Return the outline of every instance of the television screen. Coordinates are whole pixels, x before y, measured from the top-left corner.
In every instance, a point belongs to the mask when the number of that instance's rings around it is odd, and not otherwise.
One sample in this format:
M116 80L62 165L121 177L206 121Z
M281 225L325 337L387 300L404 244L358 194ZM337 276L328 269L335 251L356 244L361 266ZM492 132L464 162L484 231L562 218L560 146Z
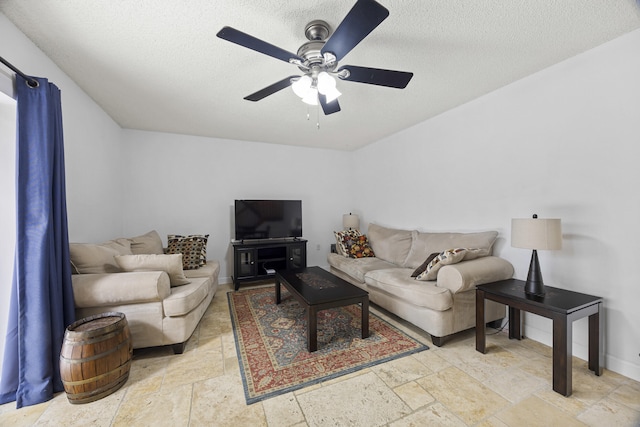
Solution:
M235 240L263 239L270 239L302 237L302 212L300 200L235 200Z

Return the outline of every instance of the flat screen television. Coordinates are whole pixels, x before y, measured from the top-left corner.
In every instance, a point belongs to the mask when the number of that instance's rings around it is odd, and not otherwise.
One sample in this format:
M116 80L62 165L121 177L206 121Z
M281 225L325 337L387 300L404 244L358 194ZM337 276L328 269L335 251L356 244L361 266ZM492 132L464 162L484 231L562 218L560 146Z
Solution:
M301 200L235 200L235 239L239 241L261 239L281 239L302 237L302 213Z

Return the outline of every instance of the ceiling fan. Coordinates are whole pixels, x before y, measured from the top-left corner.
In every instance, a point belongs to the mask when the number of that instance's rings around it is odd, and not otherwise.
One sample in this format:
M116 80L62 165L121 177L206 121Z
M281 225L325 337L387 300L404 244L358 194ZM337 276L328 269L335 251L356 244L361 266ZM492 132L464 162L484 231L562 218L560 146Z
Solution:
M305 35L309 41L304 43L295 54L280 48L236 29L226 26L217 33L218 37L294 65L302 71L303 75L292 75L243 98L250 101L258 101L291 85L294 91L306 104L317 105L318 101L326 115L341 111L337 98L341 93L337 90L334 75L343 80L402 89L406 87L414 73L357 66L345 65L338 68L338 62L346 55L389 15L389 11L374 0L358 0L343 20L330 36L330 26L325 22L320 20L311 21L305 28Z

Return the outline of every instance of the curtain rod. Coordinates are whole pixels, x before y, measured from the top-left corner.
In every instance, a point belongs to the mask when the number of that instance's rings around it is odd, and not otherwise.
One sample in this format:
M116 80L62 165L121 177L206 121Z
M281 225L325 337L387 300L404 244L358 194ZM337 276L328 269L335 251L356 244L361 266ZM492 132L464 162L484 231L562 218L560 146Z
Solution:
M35 88L39 85L38 81L26 75L10 63L0 56L0 62L9 68L14 72L20 76L27 81L27 84L31 87Z

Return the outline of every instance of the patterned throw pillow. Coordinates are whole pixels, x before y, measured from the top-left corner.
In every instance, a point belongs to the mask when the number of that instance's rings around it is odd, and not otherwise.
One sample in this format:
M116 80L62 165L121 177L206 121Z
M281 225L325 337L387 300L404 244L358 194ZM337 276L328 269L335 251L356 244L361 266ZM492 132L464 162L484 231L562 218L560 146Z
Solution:
M190 235L186 236L178 235L168 235L167 254L182 254L183 268L185 270L197 269L206 263L206 246L209 235Z
M355 229L354 229L337 232L333 231L336 238L336 249L337 253L343 256L350 257L351 247L354 242L356 238L362 235L360 231Z
M437 256L440 254L438 253L431 253L427 258L412 274L411 277L415 277L414 278L418 276L425 271L430 262Z
M467 249L463 248L456 248L454 249L449 249L442 252L430 261L424 272L417 276L415 280L426 281L436 280L439 269L443 266L457 263L463 260L466 253L467 253Z
M200 266L202 266L206 264L207 258L207 244L209 236L209 234L203 235L197 234L199 235L189 235L185 237L190 238L198 240L202 242L202 249L200 259Z
M366 235L361 235L354 238L351 245L349 255L352 258L375 257L374 252L370 246Z

